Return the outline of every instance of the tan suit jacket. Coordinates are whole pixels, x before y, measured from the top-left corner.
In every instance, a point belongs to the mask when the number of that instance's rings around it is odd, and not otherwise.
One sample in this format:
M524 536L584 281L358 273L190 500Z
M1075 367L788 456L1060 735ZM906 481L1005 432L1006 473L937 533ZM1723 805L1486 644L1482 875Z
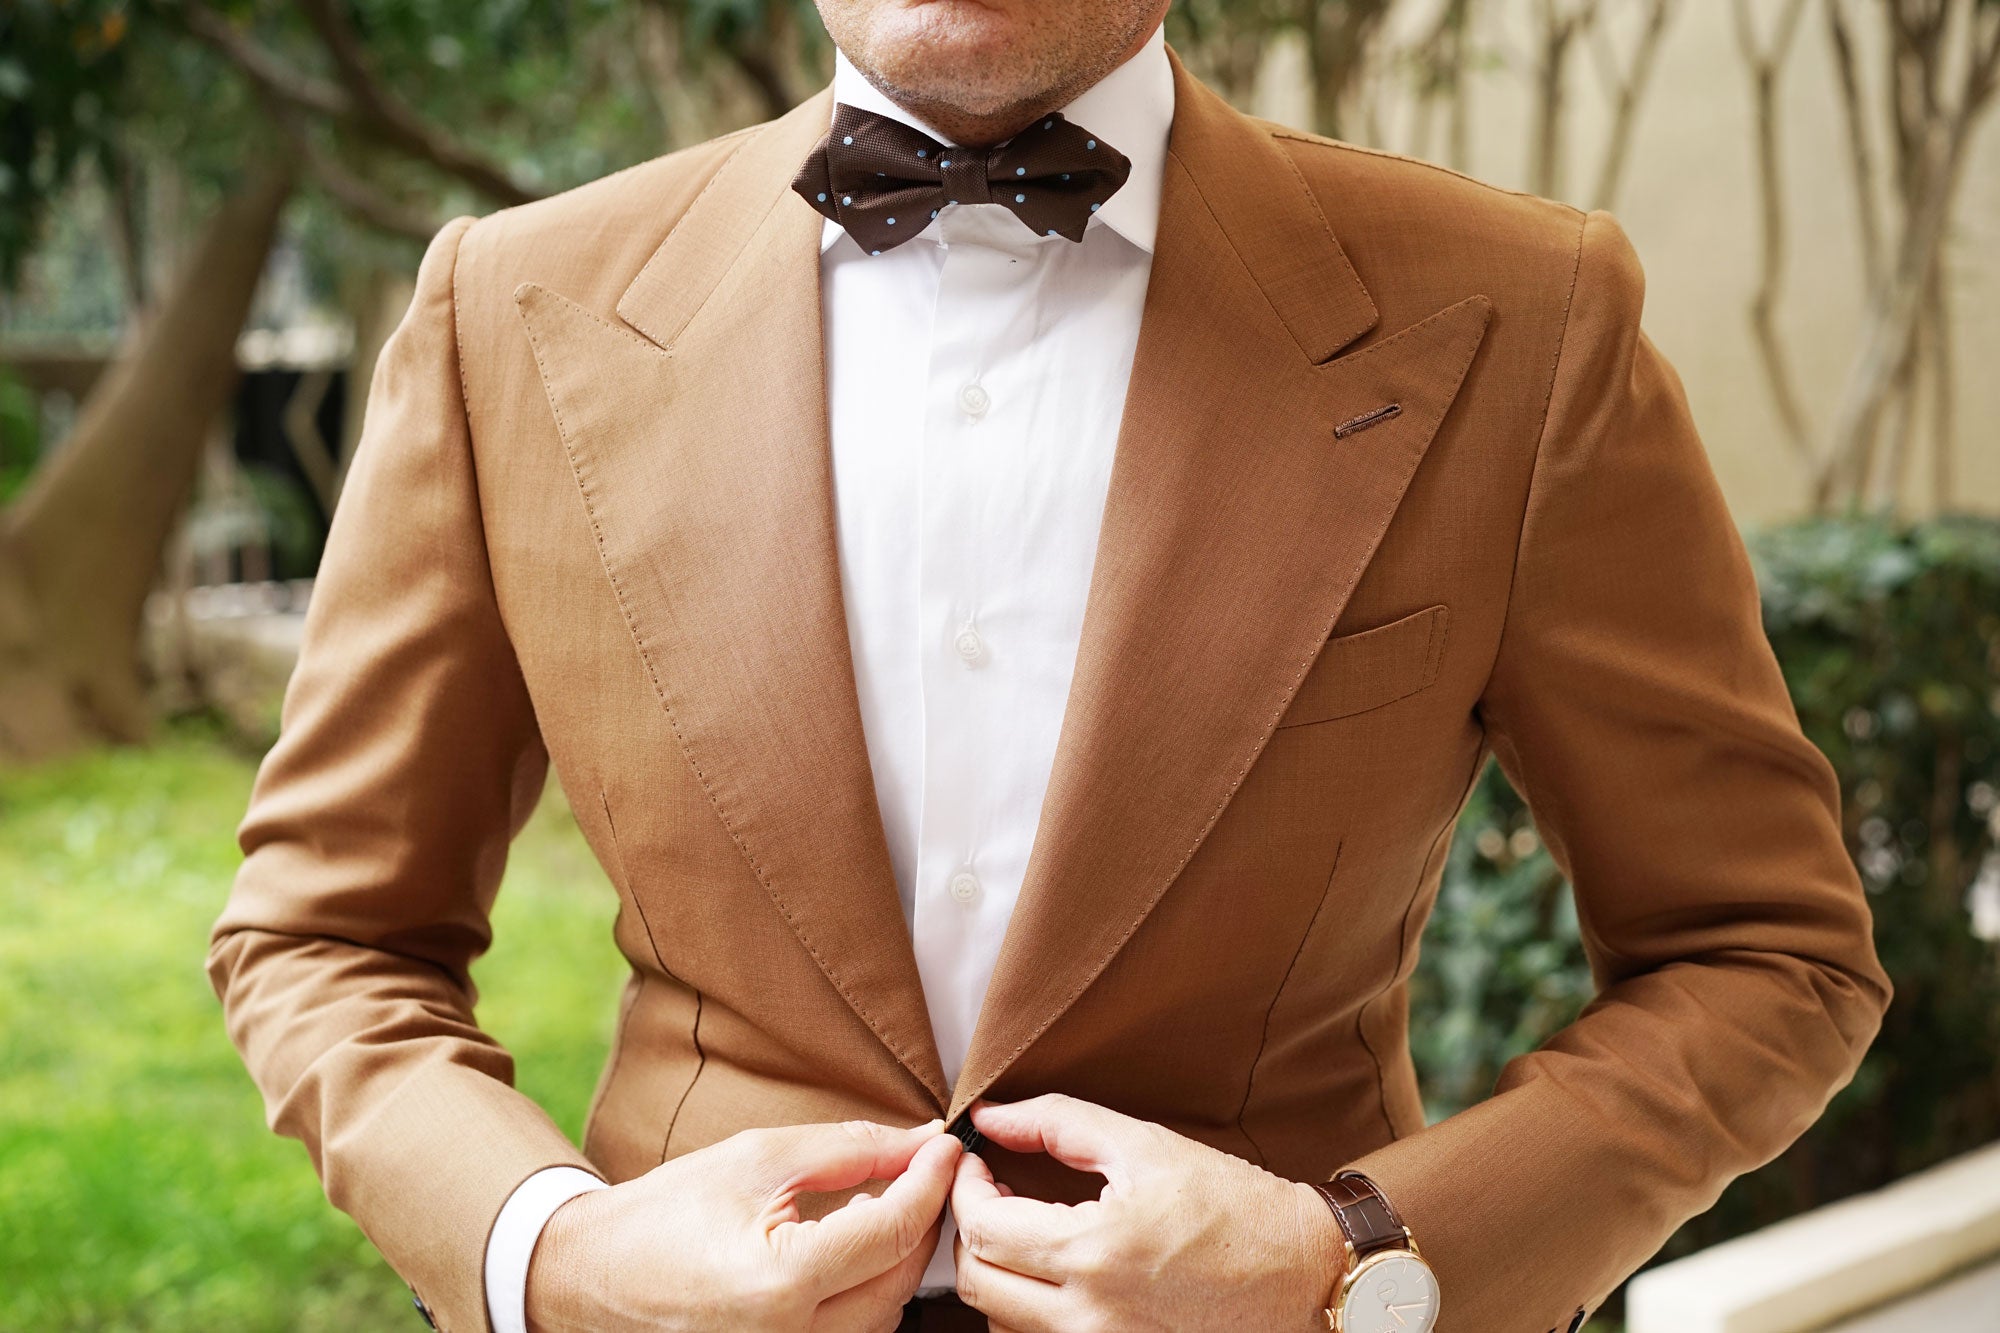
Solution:
M621 1181L750 1126L864 1117L904 1124L1054 1089L1113 1106L1303 1181L1355 1164L1386 1188L1441 1276L1445 1333L1545 1333L1592 1307L1736 1175L1778 1154L1852 1074L1888 1000L1827 760L1803 738L1760 623L1756 586L1673 371L1640 329L1642 269L1616 220L1237 113L1170 54L1177 92L1156 252L1071 693L1029 869L962 1077L942 1077L872 789L839 593L818 298L820 218L787 184L830 118L831 86L781 117L439 235L378 371L283 717L240 834L247 855L207 964L276 1131L303 1139L327 1188L449 1329L485 1328L480 1256L503 1200L532 1171L566 1162ZM1457 814L1490 751L1524 793L1575 893L1600 994L1574 1026L1507 1066L1490 1101L1427 1128L1406 1040L1407 985ZM621 902L615 937L632 970L580 1153L512 1083L510 1056L476 1026L470 980L507 850L551 763ZM1023 1191L1073 1198L1097 1181L1003 1154L996 1169Z

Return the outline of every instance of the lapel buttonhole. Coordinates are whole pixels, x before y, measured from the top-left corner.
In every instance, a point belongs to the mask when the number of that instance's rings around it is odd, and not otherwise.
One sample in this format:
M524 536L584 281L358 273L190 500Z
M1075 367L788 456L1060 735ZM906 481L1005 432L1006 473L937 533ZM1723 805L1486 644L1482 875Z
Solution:
M1333 433L1335 439L1342 439L1356 432L1394 417L1401 412L1400 404L1392 402L1344 421L1335 426Z

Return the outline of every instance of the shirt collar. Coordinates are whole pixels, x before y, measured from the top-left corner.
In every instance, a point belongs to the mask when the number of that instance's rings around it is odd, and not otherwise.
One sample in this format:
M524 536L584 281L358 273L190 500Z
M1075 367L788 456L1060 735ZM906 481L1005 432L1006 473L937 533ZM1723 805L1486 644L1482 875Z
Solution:
M1087 226L1106 225L1150 254L1154 250L1166 152L1174 105L1174 87L1161 24L1133 55L1060 109L1066 118L1103 138L1130 159L1129 177L1088 221ZM834 100L899 120L945 143L950 141L876 88L837 48L833 81ZM836 221L824 218L820 246L822 254L845 231Z

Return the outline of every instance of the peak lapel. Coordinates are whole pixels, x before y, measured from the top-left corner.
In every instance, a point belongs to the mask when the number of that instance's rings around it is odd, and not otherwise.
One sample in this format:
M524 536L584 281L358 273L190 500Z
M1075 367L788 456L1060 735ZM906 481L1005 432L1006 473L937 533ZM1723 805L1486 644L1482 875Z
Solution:
M1191 77L1173 55L1176 101L1155 258L1092 576L1078 660L1027 874L951 1105L953 1116L983 1092L1080 995L1143 922L1217 821L1327 637L1379 541L1482 340L1491 303L1476 294L1342 357L1341 350L1377 324L1377 312L1288 156L1257 126ZM1399 408L1360 431L1335 428L1393 403Z
M613 586L660 702L691 766L760 884L837 991L940 1106L947 1094L881 825L862 729L839 581L819 305L819 215L788 189L791 177L830 117L831 87L744 138L620 299L622 328L537 285L516 294Z

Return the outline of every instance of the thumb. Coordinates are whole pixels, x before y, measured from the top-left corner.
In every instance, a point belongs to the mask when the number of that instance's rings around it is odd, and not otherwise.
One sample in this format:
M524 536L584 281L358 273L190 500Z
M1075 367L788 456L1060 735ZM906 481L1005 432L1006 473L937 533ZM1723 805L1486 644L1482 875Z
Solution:
M934 1129L905 1167L876 1198L859 1196L815 1221L781 1223L772 1233L781 1254L819 1298L850 1289L894 1268L931 1237L931 1228L939 1221L962 1147L956 1137Z
M1015 1103L974 1105L971 1113L974 1126L987 1138L1004 1149L1018 1152L1044 1153L1072 1168L1104 1176L1116 1186L1156 1158L1157 1126L1096 1104L1062 1094L1047 1094Z

